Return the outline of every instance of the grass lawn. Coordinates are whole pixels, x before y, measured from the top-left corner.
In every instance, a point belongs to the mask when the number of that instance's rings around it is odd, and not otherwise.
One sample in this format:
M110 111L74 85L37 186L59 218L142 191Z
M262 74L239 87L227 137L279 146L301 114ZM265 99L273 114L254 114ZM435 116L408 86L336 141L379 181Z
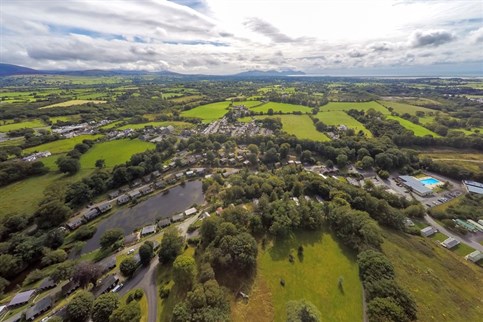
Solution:
M86 139L93 140L103 136L101 135L82 135L71 138L67 139L63 139L28 148L22 151L25 156L26 155L36 152L44 151L48 151L54 154L64 153L69 151L73 149L76 144L83 143L81 142Z
M233 105L243 105L248 108L250 108L263 104L262 102L254 100L249 100L251 101L247 101L233 102Z
M0 132L5 132L26 128L34 128L45 127L46 125L45 123L40 120L36 119L33 120L20 122L18 123L13 123L2 125L0 127Z
M178 128L186 128L193 127L192 123L176 121L160 121L156 122L141 123L135 124L129 124L119 127L118 130L122 130L131 128L132 129L142 129L147 126L159 127L171 125Z
M362 110L366 111L372 108L373 109L382 113L383 114L391 114L385 107L378 103L374 101L368 102L330 102L327 104L320 107L320 112L335 111L348 111L352 109L358 110Z
M421 111L421 112L430 113L430 112L434 113L437 111L419 106L396 102L392 101L380 101L380 104L389 108L390 107L392 108L394 112L398 113L400 115L407 113L411 115L416 115L416 112Z
M143 290L143 296L138 302L140 306L141 312L141 317L140 322L147 322L148 320L148 303L146 295ZM133 290L127 293L122 297L120 299L120 305L122 305L126 304L127 299L130 294L134 293L135 288Z
M372 137L372 133L361 123L343 111L333 111L329 112L319 112L316 116L319 120L328 125L335 126L344 125L355 130L356 134L361 130L367 135L365 136Z
M355 255L341 247L331 234L318 232L304 232L295 235L284 241L278 242L259 253L257 275L251 289L244 289L242 284L241 290L250 294L249 302L237 301L232 305L232 321L286 321L286 305L288 301L305 299L314 304L320 311L324 321L362 321L362 287L359 278ZM304 253L302 258L298 258L297 249L299 245L303 245ZM342 292L338 287L338 279L342 276L344 280ZM291 252L295 258L294 264L289 262L288 257ZM282 277L285 281L285 286L281 286L280 281Z
M257 107L251 108L255 112L260 112L267 113L269 109L273 109L274 113L280 112L285 113L290 113L298 111L305 113L309 113L313 110L309 107L308 107L300 105L283 103L273 102L269 102L267 103Z
M90 103L100 104L102 103L106 103L106 101L98 100L71 100L64 102L50 105L42 107L41 109L53 108L58 107L67 107L71 106L82 105Z
M149 149L154 149L155 145L152 143L143 141L136 139L123 139L121 140L108 141L96 144L83 155L80 160L83 169L94 169L96 160L101 159L105 159L105 165L108 169L116 165L121 164L129 160L132 155L138 153L143 152Z
M58 121L64 122L77 121L81 118L80 117L79 115L70 115L68 116L63 116L51 117L49 118L52 123L53 124L54 124Z
M420 125L411 122L407 120L397 116L386 115L387 119L390 119L398 121L403 127L409 130L413 131L414 135L419 136L423 136L430 135L434 137L439 137L441 136L428 129Z
M231 103L227 101L222 101L224 102L220 102L203 105L194 108L190 110L184 111L180 115L187 117L192 117L201 118L205 122L210 122L222 118L228 111L228 107Z
M440 322L449 321L480 321L483 310L481 302L481 290L483 286L483 280L481 276L481 270L478 266L468 262L456 254L445 249L432 239L400 234L385 230L386 240L382 246L384 252L394 265L396 273L396 281L411 293L418 306L418 321L436 321Z
M185 96L174 98L169 99L169 101L170 101L177 104L184 104L192 102L201 100L205 96L201 95L187 95L189 96Z

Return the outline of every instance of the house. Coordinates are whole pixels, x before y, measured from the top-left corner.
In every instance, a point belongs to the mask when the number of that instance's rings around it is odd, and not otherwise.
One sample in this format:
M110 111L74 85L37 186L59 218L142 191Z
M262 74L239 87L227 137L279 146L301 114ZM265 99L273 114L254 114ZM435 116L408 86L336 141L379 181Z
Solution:
M141 185L142 183L143 182L139 179L136 179L136 181L135 179L131 185L133 187L137 187Z
M465 186L468 192L470 193L483 195L483 183L481 183L473 181L464 180L463 183Z
M94 293L97 297L108 292L114 288L117 284L119 282L119 278L115 275L107 275L96 288L94 291Z
M111 199L111 200L116 198L120 195L120 191L116 190L117 191L110 192L108 195L109 199Z
M122 205L128 203L130 199L131 198L127 195L122 195L118 197L117 200L118 205Z
M112 209L112 204L109 202L107 202L102 204L97 207L100 212L101 213L105 213Z
M188 209L184 212L185 214L185 216L189 216L193 215L197 213L197 209L194 207Z
M431 225L420 230L421 235L424 237L428 237L436 233L438 231L433 227Z
M184 218L184 213L179 213L181 214L174 215L171 219L172 222L178 222L183 220Z
M103 273L106 273L112 269L116 267L116 258L114 257L110 257L103 265Z
M4 322L19 322L23 320L23 317L25 313L25 311L21 311L23 312L20 312L14 315L8 319L3 321Z
M203 219L211 217L211 215L207 212L205 212L203 213L199 216L200 221L201 220L203 220Z
M36 291L35 289L33 290L26 291L19 293L17 293L7 306L8 308L12 308L20 306L27 304Z
M181 171L180 173L176 173L175 175L175 179L178 180L182 179L184 175Z
M139 238L138 234L134 233L124 237L124 244L125 246L129 246L135 244L139 239Z
M129 192L128 195L130 198L134 200L135 199L139 198L141 196L141 192L137 190L136 190Z
M152 177L157 178L161 175L160 171L156 170L157 171L152 172Z
M146 195L154 191L154 189L152 187L148 186L146 187L144 187L139 190L142 195Z
M51 277L47 277L43 279L38 289L40 291L44 291L50 289L51 289L57 286L57 284Z
M465 259L468 260L469 260L475 263L483 259L483 253L481 251L477 250L476 250L471 253L465 256Z
M83 223L83 219L81 218L74 218L66 223L67 228L71 230L74 230L81 226Z
M432 190L426 187L422 182L411 176L407 176L403 175L405 176L398 176L401 181L401 182L408 190L413 191L420 196L424 197L428 196L432 194Z
M154 182L154 187L157 189L162 189L166 187L166 183L163 181L159 181L155 183Z
M83 217L86 221L90 221L94 219L100 215L100 213L98 209L97 208L93 208L85 214L84 213Z
M460 244L460 242L452 237L450 237L448 238L442 242L441 243L442 246L448 249L450 249Z
M143 237L150 234L156 233L156 225L151 225L149 226L143 227L143 228L141 232L141 236Z
M186 176L189 177L194 177L195 175L194 171L190 170L191 171L186 171Z
M158 226L160 229L168 226L172 223L171 222L169 218L164 218L166 219L163 219L158 222Z
M245 166L249 166L250 165L250 161L246 160L244 161L243 162L244 167Z
M53 304L53 300L51 296L47 296L39 301L33 306L26 310L25 317L27 321L32 321L37 317L39 316L51 308Z
M65 297L66 297L71 294L77 289L81 286L79 284L78 282L70 281L61 287L61 294Z

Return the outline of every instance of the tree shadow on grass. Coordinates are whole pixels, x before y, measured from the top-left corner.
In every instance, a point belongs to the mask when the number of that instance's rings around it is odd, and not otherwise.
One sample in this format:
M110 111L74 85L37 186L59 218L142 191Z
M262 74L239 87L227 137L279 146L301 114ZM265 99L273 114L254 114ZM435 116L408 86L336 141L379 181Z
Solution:
M298 252L298 247L301 246L306 247L318 243L322 242L323 234L325 233L322 229L317 231L300 231L293 233L285 238L278 238L273 241L273 245L268 250L272 260L275 261L281 261L289 259L289 255L293 252ZM303 253L299 257L299 261L303 262Z

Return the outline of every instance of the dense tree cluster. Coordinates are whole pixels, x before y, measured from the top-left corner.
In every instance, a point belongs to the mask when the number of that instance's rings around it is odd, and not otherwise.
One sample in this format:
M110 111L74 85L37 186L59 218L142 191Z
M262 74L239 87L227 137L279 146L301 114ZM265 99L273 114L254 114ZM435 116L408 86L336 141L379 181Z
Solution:
M13 182L18 181L32 176L45 174L50 170L40 161L29 162L14 160L16 161L10 161L0 162L0 187L7 185Z

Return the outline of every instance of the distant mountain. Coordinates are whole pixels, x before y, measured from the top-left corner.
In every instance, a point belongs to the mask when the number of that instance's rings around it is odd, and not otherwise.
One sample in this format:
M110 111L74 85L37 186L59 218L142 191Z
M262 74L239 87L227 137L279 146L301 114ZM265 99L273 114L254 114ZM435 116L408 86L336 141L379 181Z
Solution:
M18 75L35 74L40 74L41 72L34 69L29 68L21 66L0 63L0 76Z
M253 71L242 72L234 75L232 76L247 77L263 77L284 76L301 75L305 75L305 73L301 71L289 70L284 70L280 71L274 70L263 71L259 70L251 70Z

